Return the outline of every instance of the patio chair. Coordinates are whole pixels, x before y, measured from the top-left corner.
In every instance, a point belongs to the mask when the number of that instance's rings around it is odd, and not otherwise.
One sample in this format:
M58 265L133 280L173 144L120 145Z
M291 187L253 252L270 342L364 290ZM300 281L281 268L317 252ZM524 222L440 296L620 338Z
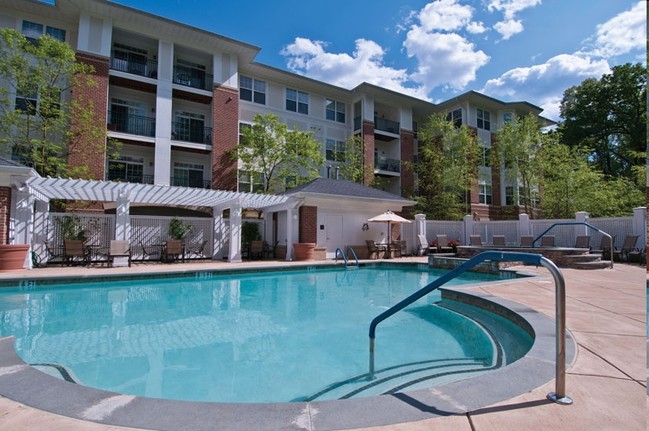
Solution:
M64 240L63 259L62 264L64 263L68 265L68 266L74 263L79 261L85 265L88 263L88 256L87 251L84 245L82 240Z
M205 249L206 246L208 241L204 240L201 244L188 247L187 246L186 253L186 258L191 259L193 256L197 259L205 259L206 257L204 253Z
M506 235L493 235L492 238L492 242L494 246L503 247L506 245L505 236Z
M437 242L437 249L438 253L451 253L453 252L453 248L449 243L447 236L448 235L442 234L438 234L437 236L436 234Z
M540 246L543 247L555 247L555 236L553 235L546 235L542 237L541 236Z
M161 251L162 251L160 246L147 246L140 240L140 246L142 250L142 259L146 261L156 261L161 259Z
M646 263L646 249L642 248L643 249L636 249L632 251L628 252L627 259L629 263L637 263L642 264Z
M424 254L428 254L431 253L432 249L428 243L427 239L426 239L425 235L417 235L418 242L417 253L418 256L423 256Z
M626 258L627 262L629 258L629 253L636 251L635 245L639 236L637 235L627 235L623 243L622 247L618 250L617 248L613 250L613 259L619 261L624 261Z
M164 245L162 252L162 261L167 262L172 262L181 258L184 262L184 248L181 240L168 240Z
M261 259L263 256L264 247L263 246L263 241L259 240L253 240L250 245L249 256L252 259Z
M382 246L377 246L374 240L366 240L366 242L368 250L368 257L371 259L377 259L381 257L385 257L386 248Z
M60 263L62 266L64 262L64 254L63 249L59 246L53 246L49 241L43 241L44 245L45 245L47 253L47 264Z
M479 247L483 245L482 242L481 236L479 235L470 235L470 245L473 246L477 246Z
M576 237L575 246L575 248L590 248L590 236L586 235L581 235Z
M521 235L520 240L520 246L523 247L532 247L532 242L533 244L534 237L530 235Z
M128 266L131 267L131 257L130 242L127 240L111 240L110 242L108 255L107 260L109 266L114 266L114 262L115 258L127 258Z
M408 249L406 240L401 240L400 243L400 255L403 256L410 256L411 254L411 253Z

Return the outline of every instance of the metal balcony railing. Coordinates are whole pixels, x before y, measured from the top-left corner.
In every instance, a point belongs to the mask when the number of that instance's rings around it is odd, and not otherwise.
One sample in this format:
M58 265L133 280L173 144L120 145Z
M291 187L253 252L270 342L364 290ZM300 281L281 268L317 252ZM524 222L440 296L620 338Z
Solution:
M400 123L398 122L375 116L374 119L375 129L395 134L400 134Z
M181 66L174 66L173 81L176 84L208 91L213 91L213 75L207 73L198 69L193 69Z
M109 111L107 129L110 131L125 133L142 136L153 137L155 136L155 118L150 118L142 116L122 113L113 111Z
M157 60L148 59L141 56L128 56L127 53L112 51L110 62L110 68L114 70L151 78L157 79ZM122 58L124 57L130 57L128 58Z
M211 180L196 179L181 177L171 177L171 185L176 186L196 188L211 189Z
M212 145L212 127L205 127L194 125L188 125L184 122L172 122L172 138L173 140Z
M375 169L379 170L384 171L399 173L400 171L400 160L383 157L375 156Z
M108 172L106 176L106 181L115 181L132 183L143 184L153 184L153 175L134 174L114 173Z

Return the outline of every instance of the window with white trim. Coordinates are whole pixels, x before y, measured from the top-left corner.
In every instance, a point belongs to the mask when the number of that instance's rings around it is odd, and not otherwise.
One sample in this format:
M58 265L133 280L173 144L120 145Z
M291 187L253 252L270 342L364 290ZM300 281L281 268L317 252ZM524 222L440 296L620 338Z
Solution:
M478 184L479 198L479 203L484 204L492 204L492 184L480 183Z
M503 123L506 124L512 121L513 121L513 113L511 112L505 112L503 115Z
M512 186L506 186L505 189L505 205L516 205L516 202L514 192L514 187Z
M25 93L17 92L15 100L15 110L20 111L28 115L36 115L38 107L38 95L36 92L32 93Z
M343 102L339 102L332 99L325 99L325 104L326 120L334 121L342 123L346 122L346 106Z
M144 161L143 157L120 156L119 158L108 161L108 170L107 168L108 175L107 180L112 181L124 181L132 183L143 183Z
M33 42L45 33L46 34L58 40L63 42L65 41L66 31L62 29L54 27L46 26L42 24L32 22L24 20L22 23L22 34L29 40Z
M294 89L286 88L286 110L303 114L308 115L309 111L309 94L304 92L300 91Z
M176 162L175 161L173 171L173 185L178 186L200 188L205 188L205 184L203 178L203 172L204 168L203 165L186 163Z
M260 172L239 170L239 174L238 189L239 192L243 192L264 193L264 175Z
M340 162L344 161L345 155L345 141L338 141L331 139L326 139L326 161L333 161Z
M266 82L264 81L241 75L239 80L240 92L240 99L264 105L266 104Z
M454 126L458 128L462 126L463 121L462 120L462 110L461 108L457 108L447 114L447 121L451 121L454 125Z
M477 108L477 125L478 129L491 130L490 113L491 112Z
M481 153L482 151L481 158L481 166L485 167L489 167L491 166L490 162L490 155L491 149L492 148L488 147L481 146Z

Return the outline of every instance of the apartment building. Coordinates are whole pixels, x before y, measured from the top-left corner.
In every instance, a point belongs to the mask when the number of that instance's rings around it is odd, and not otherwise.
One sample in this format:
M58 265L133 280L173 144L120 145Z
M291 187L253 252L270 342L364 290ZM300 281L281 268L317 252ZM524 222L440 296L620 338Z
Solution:
M100 153L69 160L74 164L88 164L95 179L255 192L261 188L260 179L253 173L241 171L228 154L238 143L240 126L251 123L255 114L276 113L289 127L309 131L321 142L326 161L319 172L323 178L338 178L338 157L349 135L361 135L365 145L364 162L374 176L381 177L383 190L408 197L416 190L416 177L404 167L404 162L415 162L417 152L417 126L434 112L447 112L450 120L473 128L484 151L479 180L470 194L473 211L485 218L500 218L515 210L515 185L507 182L500 169L489 166L488 150L494 144L494 132L515 115L540 114L542 109L525 102L506 103L475 92L468 92L438 105L366 83L349 90L255 62L259 47L103 0L57 0L54 4L33 0L0 0L0 27L16 29L32 39L45 33L66 41L77 53L78 60L94 65L97 85L62 97L93 99L97 118L105 120L108 137L122 141L121 155L112 158Z

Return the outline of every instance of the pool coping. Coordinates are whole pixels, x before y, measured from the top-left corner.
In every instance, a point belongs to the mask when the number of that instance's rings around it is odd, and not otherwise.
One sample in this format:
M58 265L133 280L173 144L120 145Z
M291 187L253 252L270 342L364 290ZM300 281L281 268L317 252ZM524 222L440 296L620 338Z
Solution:
M467 299L473 305L484 303L496 304L510 310L525 320L534 330L535 340L531 349L523 358L501 369L479 376L449 383L432 388L358 399L289 403L218 403L175 401L118 394L69 383L41 372L24 363L13 350L13 337L0 338L0 395L38 409L74 418L112 425L162 430L211 430L215 429L244 430L250 429L265 430L292 429L325 430L379 426L428 419L441 416L459 415L511 398L539 387L555 378L555 321L549 317L520 304L480 292L467 292L467 288L476 286L474 284L442 289L444 294ZM567 363L571 363L575 356L575 342L568 334L566 343ZM501 282L516 282L511 278ZM476 390L479 386L489 390Z

